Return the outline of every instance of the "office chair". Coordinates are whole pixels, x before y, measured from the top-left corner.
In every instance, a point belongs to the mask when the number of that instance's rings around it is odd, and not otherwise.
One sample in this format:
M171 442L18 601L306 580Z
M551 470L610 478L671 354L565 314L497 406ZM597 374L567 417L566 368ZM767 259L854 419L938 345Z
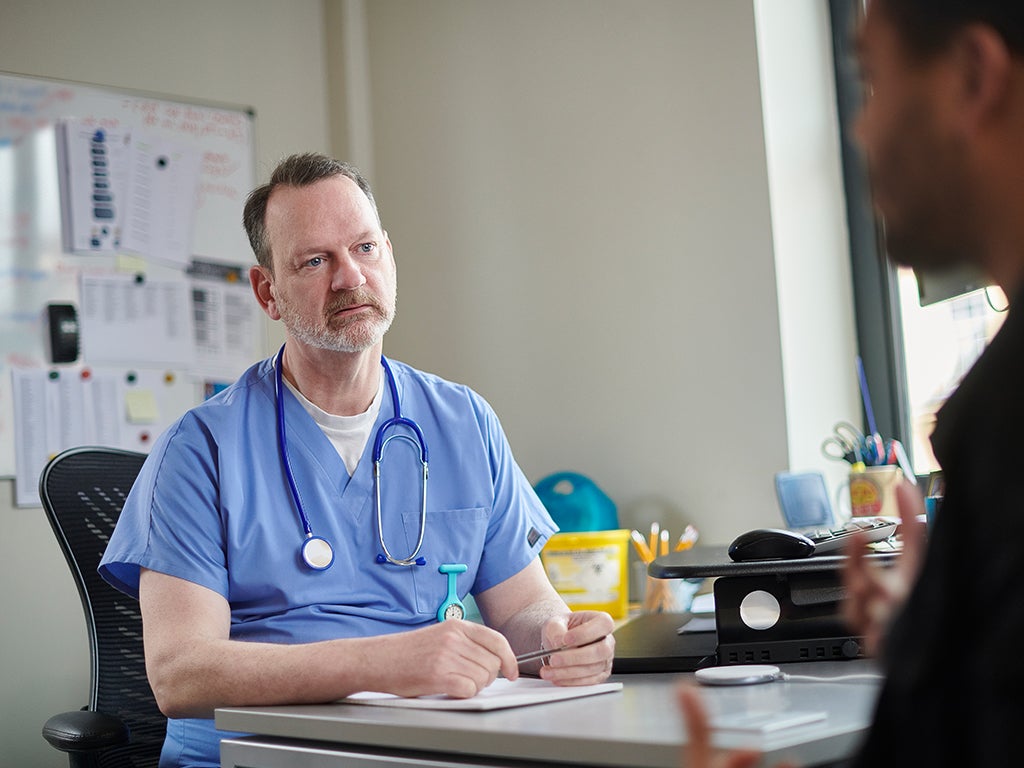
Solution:
M43 727L43 737L53 746L68 753L71 768L143 768L157 765L166 729L166 718L159 710L146 676L139 602L114 589L100 578L96 570L127 496L143 464L145 454L109 448L83 447L66 450L51 460L41 474L39 489L42 504L75 580L84 609L90 646L90 694L87 708L52 716Z
M794 529L825 528L834 526L836 522L823 475L819 472L794 473L790 472L780 472L775 475L776 491L781 513L787 528Z

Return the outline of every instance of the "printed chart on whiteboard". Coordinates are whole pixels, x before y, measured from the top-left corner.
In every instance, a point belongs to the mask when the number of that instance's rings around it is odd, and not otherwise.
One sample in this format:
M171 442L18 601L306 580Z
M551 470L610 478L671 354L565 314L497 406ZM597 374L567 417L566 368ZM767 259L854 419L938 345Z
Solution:
M264 323L248 286L247 270L253 259L240 220L245 198L255 183L254 112L243 106L206 104L106 87L0 73L0 476L14 477L17 505L37 506L37 479L51 455L77 444L101 444L146 451L162 430L188 408L234 379L263 352Z

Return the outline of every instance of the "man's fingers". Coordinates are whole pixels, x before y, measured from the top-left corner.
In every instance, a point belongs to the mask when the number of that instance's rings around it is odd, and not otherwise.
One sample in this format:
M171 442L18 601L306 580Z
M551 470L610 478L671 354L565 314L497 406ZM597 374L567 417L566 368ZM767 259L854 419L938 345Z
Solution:
M685 684L677 688L677 701L684 718L687 730L687 745L685 750L684 763L688 768L752 768L760 760L760 752L749 750L737 750L716 756L711 744L711 728L700 696L694 686Z
M687 730L686 765L698 768L704 768L710 765L710 730L703 704L696 689L690 685L682 685L677 690L677 699L680 710L682 711Z
M917 487L913 486L909 481L905 480L895 488L901 521L901 537L903 545L900 568L908 575L908 581L912 581L916 576L924 555L926 534L926 527L919 517L925 513L924 502Z
M866 536L859 532L852 535L846 546L845 553L847 557L842 574L844 586L847 592L847 598L842 603L842 609L847 622L857 631L863 630L863 603L869 590L870 578L868 571L869 565L865 558L866 550Z

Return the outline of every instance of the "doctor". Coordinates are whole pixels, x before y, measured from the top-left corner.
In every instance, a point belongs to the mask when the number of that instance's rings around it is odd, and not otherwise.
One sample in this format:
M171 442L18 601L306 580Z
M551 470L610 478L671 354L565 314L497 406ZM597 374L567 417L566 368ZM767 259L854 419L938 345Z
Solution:
M396 273L394 255L367 182L350 166L317 154L288 157L246 203L244 222L258 262L249 272L254 296L270 318L284 322L286 342L278 354L253 366L230 388L186 414L159 439L132 490L100 568L104 578L141 602L148 675L161 708L170 718L161 766L219 766L219 735L209 717L217 706L326 702L362 690L471 697L499 676L518 678L515 654L536 649L597 643L550 657L548 664L522 668L560 685L592 684L608 677L613 655L612 620L606 613L570 611L548 582L537 555L555 527L516 463L496 416L484 400L469 389L382 357L382 340L396 312ZM486 625L461 620L462 597L473 595Z

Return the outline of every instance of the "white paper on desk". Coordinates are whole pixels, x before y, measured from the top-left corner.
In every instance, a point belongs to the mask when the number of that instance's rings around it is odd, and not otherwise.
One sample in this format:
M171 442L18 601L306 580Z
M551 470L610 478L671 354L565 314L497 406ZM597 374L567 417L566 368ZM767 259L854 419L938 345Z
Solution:
M370 692L361 692L343 699L338 703L350 703L383 706L439 710L484 711L524 706L595 695L621 690L623 686L620 682L570 687L557 686L548 681L531 678L521 678L515 681L498 678L474 697L466 699L456 699L441 695L406 698L384 693Z
M827 716L825 711L794 711L788 711L765 713L741 713L723 714L712 718L711 727L716 730L740 731L762 733L769 733L794 727L807 725L825 720Z
M685 634L690 633L715 631L717 626L715 617L709 617L700 616L692 618L685 624L678 628L677 634Z
M696 616L715 616L715 602L713 593L706 593L694 597L690 609L690 613Z

